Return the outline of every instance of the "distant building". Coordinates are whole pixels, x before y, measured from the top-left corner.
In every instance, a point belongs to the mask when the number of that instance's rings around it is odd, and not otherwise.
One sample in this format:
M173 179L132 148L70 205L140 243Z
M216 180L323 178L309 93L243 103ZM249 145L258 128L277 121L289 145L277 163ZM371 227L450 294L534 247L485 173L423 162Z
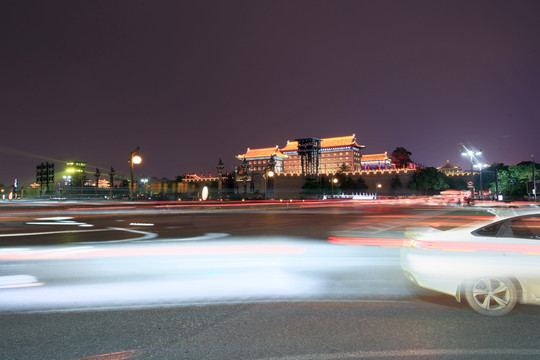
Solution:
M394 169L394 165L391 160L388 156L387 152L382 153L362 155L362 169L365 170L390 169Z
M86 174L86 162L77 161L77 162L72 161L67 163L67 167L65 171L67 174L67 176L70 176L69 181L70 184L79 187L83 186L87 183Z
M343 164L352 172L376 170L393 170L395 167L387 152L372 154L362 154L361 152L366 146L358 144L355 134L345 136L317 139L320 143L320 151L318 155L318 160L319 168L318 173L323 174L332 174L338 171ZM263 172L272 156L276 162L275 170L277 174L302 174L302 169L301 156L298 152L298 140L289 140L282 149L278 146L266 148L247 149L246 153L237 155L236 158L243 161L245 159L248 165L247 170L252 173ZM412 169L416 168L416 164L412 164L407 168Z
M447 163L439 167L436 169L446 174L447 175L453 175L460 174L462 173L462 169L460 167L452 165L449 161L448 159L447 162Z

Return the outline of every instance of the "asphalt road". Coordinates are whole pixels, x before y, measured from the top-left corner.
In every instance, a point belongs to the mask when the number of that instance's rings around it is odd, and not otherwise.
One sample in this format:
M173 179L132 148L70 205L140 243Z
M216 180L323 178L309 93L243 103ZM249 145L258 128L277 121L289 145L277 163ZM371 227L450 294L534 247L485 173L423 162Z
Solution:
M539 323L540 307L523 306L504 318L482 317L450 297L418 288L405 279L399 266L399 242L405 238L405 227L427 225L442 227L458 226L489 216L482 210L423 206L338 205L330 207L195 210L148 207L123 209L75 207L57 208L25 208L15 212L0 212L0 340L0 359L341 359L364 358L389 359L540 359Z
M225 359L538 359L540 355L538 332L540 313L536 308L523 308L509 316L501 318L489 318L476 315L467 308L435 298L430 301L393 302L389 301L365 302L333 302L263 303L142 309L136 310L5 315L0 315L0 335L3 344L0 348L0 359Z

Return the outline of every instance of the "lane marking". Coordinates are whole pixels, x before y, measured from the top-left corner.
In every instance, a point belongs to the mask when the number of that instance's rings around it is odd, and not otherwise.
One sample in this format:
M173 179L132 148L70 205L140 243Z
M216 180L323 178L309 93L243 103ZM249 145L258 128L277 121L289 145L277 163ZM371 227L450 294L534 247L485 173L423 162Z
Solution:
M75 233L97 232L112 231L124 231L144 235L141 237L132 239L114 240L109 240L105 243L111 243L126 242L146 240L152 239L158 236L158 234L146 232L138 230L122 228L110 227L105 229L74 230L49 231L43 232L19 233L4 234L0 234L0 238L3 237L21 237L28 236L49 235ZM88 242L77 242L80 244L98 243L103 241L90 241ZM16 251L14 248L8 251Z
M46 218L37 218L32 221L27 222L24 224L31 225L54 225L73 226L88 227L92 227L95 225L85 223L77 222L73 220L72 221L73 217L50 217Z
M74 218L72 217L48 217L44 218L37 218L33 220L40 221L61 221L70 220Z
M144 236L137 238L133 239L115 240L107 241L107 243L113 243L128 242L146 240L157 238L158 234L138 230L123 228L110 227L107 229L110 229L120 231L124 231L133 233L137 234L141 234Z
M0 237L16 237L25 236L46 235L56 234L71 233L93 232L110 231L111 228L106 229L102 229L80 230L73 230L53 231L41 232L23 233L1 234L0 233Z
M163 242L179 242L198 241L204 241L218 239L227 237L231 236L230 234L226 233L207 233L203 235L187 238L175 238L163 239L159 239L156 241Z

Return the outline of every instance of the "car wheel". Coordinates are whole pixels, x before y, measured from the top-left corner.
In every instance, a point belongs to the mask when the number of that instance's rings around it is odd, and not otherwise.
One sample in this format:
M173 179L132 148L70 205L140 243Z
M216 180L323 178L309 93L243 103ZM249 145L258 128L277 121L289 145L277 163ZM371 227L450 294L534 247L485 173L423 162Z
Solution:
M508 314L515 306L517 302L517 292L515 287L511 280L505 278L489 277L484 277L471 282L466 287L466 299L469 305L477 312L483 315L492 316L502 316Z

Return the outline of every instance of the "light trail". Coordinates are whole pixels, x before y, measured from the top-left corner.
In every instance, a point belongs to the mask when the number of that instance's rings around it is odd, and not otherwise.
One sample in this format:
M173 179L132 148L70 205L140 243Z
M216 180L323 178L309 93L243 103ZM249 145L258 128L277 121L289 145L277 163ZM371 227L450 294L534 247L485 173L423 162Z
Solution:
M76 247L50 250L37 250L13 251L6 253L0 253L0 261L12 261L54 259L58 260L92 258L131 257L177 256L187 256L200 255L204 256L213 255L300 255L306 251L305 247L289 245L257 244L248 244L244 245L226 245L184 246L152 246L129 248L88 248L90 247L80 248Z

